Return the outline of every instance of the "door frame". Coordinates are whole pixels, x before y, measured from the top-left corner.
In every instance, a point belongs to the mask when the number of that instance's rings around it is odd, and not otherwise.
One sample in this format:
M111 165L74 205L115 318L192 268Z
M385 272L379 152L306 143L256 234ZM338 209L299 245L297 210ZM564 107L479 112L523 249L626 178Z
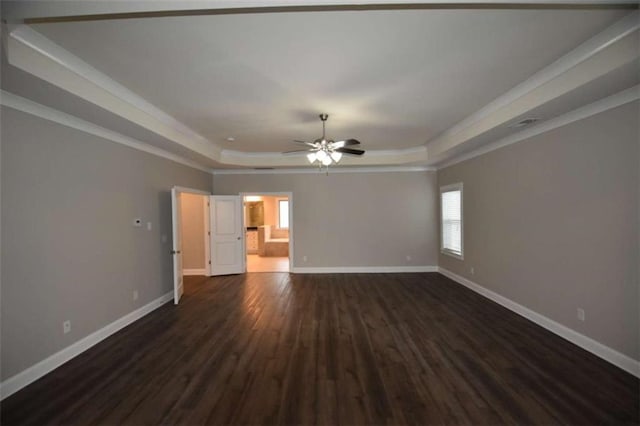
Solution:
M289 201L289 272L293 271L294 265L293 261L294 257L294 238L293 211L293 192L289 191L278 191L268 192L253 191L251 192L240 192L241 200L243 204L243 213L242 218L243 230L246 234L246 226L244 214L244 198L247 196L281 196L286 197ZM244 271L246 274L246 255L247 257L246 248L246 238L242 238L243 243Z
M211 233L210 226L210 202L209 195L202 195L206 198L203 203L203 215L204 225L203 229L204 246L204 252L205 276L211 276L211 264L210 243L211 245L210 237Z
M210 276L211 267L210 242L209 237L210 233L209 214L209 200L208 196L212 195L212 193L208 191L200 190L192 188L180 186L174 186L177 192L188 193L205 196L206 198L203 209L204 211L204 227L205 255L204 264L205 262L205 272L206 276Z

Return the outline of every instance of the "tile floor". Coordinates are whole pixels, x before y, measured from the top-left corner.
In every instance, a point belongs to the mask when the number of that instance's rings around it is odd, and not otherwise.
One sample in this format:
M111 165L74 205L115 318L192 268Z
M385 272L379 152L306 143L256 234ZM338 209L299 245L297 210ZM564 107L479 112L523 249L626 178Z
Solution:
M253 254L247 254L247 272L289 272L289 257L263 257Z

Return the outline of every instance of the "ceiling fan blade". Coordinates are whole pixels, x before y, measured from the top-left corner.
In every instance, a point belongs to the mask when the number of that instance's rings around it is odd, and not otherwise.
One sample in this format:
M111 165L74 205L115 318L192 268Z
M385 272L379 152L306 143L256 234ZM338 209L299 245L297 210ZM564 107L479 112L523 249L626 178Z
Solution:
M354 139L346 139L348 140L338 141L333 143L332 146L337 149L338 148L342 148L346 146L348 146L359 145L360 143L358 140Z
M303 153L304 152L306 153L311 152L314 150L305 149L301 149L299 150L293 150L282 152L282 154Z
M293 142L306 145L314 148L317 146L313 143L299 140L293 140Z
M358 155L362 155L366 152L363 150L347 148L339 148L334 150L337 152L339 152L345 154Z

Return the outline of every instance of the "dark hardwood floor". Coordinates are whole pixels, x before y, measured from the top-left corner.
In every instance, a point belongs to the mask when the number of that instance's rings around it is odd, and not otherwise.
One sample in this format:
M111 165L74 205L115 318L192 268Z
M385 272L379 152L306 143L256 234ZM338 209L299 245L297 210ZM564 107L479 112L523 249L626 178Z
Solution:
M189 277L181 305L167 304L99 344L1 403L2 425L91 424L166 425L237 424L421 424L541 424L617 425L639 423L640 380L438 274L360 274L290 275L286 273L263 273L205 279Z

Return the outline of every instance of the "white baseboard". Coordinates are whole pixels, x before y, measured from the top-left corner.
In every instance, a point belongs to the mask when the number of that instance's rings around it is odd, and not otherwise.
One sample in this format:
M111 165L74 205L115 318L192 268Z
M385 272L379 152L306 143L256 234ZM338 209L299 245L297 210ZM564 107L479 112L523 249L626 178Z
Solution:
M449 278L485 297L522 316L561 337L588 351L637 377L640 377L640 361L635 360L607 346L592 339L515 302L509 299L483 287L478 284L439 266L439 272Z
M202 268L204 269L183 269L183 275L186 276L202 276L206 275L206 269Z
M362 267L293 267L291 271L293 273L374 273L391 273L434 272L438 272L438 266L396 266L368 267L364 266Z
M100 329L36 364L0 383L0 400L6 398L52 371L61 365L75 357L133 322L139 319L173 299L173 290Z

